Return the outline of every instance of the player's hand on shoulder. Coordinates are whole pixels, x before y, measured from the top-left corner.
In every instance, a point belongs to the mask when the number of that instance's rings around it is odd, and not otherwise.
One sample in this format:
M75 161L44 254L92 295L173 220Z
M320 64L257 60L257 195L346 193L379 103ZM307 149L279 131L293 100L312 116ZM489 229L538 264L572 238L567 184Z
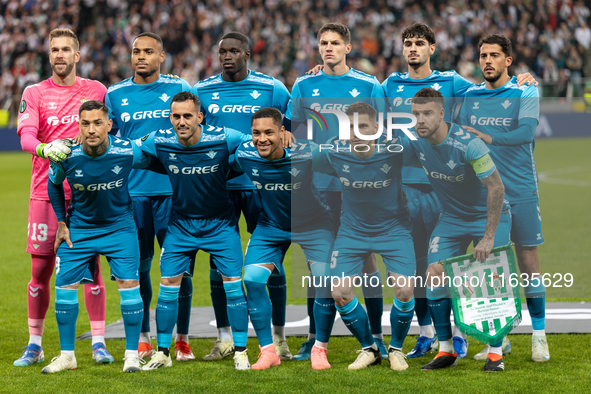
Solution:
M475 135L476 137L480 139L487 144L492 144L492 137L488 134L483 133L477 130L472 127L464 125L462 125L462 128L466 130L468 132Z
M311 74L315 75L319 73L324 67L324 65L317 65L312 68L312 69L307 71L305 74L305 75L309 75Z
M291 148L293 146L291 145L296 143L296 139L290 131L285 130L282 139L282 146L285 147Z
M37 148L37 153L40 157L48 159L52 162L56 164L66 159L71 153L70 147L74 146L75 142L71 139L59 139L46 144L40 144Z
M529 86L533 84L533 85L537 87L538 86L538 82L529 72L517 75L517 85L522 87L525 83Z
M165 74L165 76L172 78L181 79L181 77L177 75L171 74Z

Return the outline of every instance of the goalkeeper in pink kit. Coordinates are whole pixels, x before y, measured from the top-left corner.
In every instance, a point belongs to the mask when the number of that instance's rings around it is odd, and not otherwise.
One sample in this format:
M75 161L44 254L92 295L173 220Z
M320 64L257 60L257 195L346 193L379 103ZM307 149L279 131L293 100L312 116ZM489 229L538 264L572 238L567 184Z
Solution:
M14 366L27 366L44 361L42 346L42 338L45 318L50 302L50 280L55 264L54 242L57 229L57 219L48 198L47 190L49 162L46 158L63 157L69 153L69 148L57 139L74 138L78 133L78 110L82 103L89 100L104 100L106 89L100 82L76 77L76 65L80 57L78 37L70 29L53 29L49 36L49 58L52 70L51 78L26 88L23 93L18 116L18 132L23 150L33 154L28 224L27 252L31 254L32 270L32 278L27 287L28 305L29 344L25 347L22 355L14 362ZM112 363L115 359L107 352L104 341L105 321L105 305L106 299L104 285L100 272L100 261L98 256L94 263L94 274L95 282L84 286L85 302L89 317L93 339L93 358L99 363ZM66 203L70 198L70 187L65 183Z

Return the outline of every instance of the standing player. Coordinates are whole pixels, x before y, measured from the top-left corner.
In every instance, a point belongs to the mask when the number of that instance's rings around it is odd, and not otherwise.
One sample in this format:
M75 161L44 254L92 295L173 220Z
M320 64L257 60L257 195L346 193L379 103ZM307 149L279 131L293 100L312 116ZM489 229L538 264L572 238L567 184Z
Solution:
M113 121L113 133L118 132L123 138L138 139L156 129L167 129L171 127L169 115L170 110L169 101L177 92L190 90L190 86L185 80L172 76L160 74L161 65L165 58L162 39L154 33L148 32L138 35L133 42L131 61L136 75L112 86L108 89L105 101L110 110L110 117ZM139 349L140 359L152 356L154 352L150 338L150 305L152 298L152 287L150 275L152 261L154 254L154 242L155 236L162 248L171 211L171 197L172 192L170 181L166 175L140 170L131 170L129 189L132 201L134 219L138 228L138 234L140 245L140 290L144 306L144 314ZM182 280L179 298L179 311L177 324L176 359L182 361L195 359L188 343L188 334L191 310L192 288L191 278L187 277Z
M124 372L140 372L140 361L138 355L138 346L143 310L139 287L139 252L137 240L137 231L131 212L131 201L128 191L128 178L132 167L145 168L151 162L135 144L108 135L113 121L108 120L109 110L103 102L92 100L84 103L79 110L79 125L82 144L73 148L70 158L56 165L52 163L49 172L48 193L58 221L58 228L55 242L56 258L56 293L55 310L59 333L61 354L42 370L43 374L78 368L74 353L76 324L78 313L77 291L80 283L93 281L93 273L97 254L105 254L111 267L111 278L116 281L121 297L121 309L124 325L126 341ZM72 201L70 215L66 218L63 182L67 179L72 188Z
M486 82L467 90L465 100L460 113L460 121L464 128L475 135L490 146L491 156L498 167L504 181L507 196L511 204L512 222L511 239L514 243L520 272L527 274L528 284L524 288L529 312L532 318L532 361L543 362L550 358L545 332L545 288L540 278L539 261L537 247L544 242L542 235L537 173L533 154L534 144L534 137L539 115L539 95L535 86L519 87L515 78L509 77L507 69L512 63L512 45L508 38L495 34L482 38L479 43L480 65ZM474 359L484 359L486 350L476 355ZM495 122L488 121L493 117Z
M450 319L451 305L448 287L433 288L429 282L429 277L441 274L442 268L437 262L466 253L468 245L474 241L474 257L483 262L494 247L508 244L511 225L509 204L504 200L504 186L485 144L455 124L444 122L444 98L440 92L431 88L423 88L412 97L412 113L417 119L415 130L421 139L409 142L415 153L414 162L422 164L443 207L443 213L432 234L429 248L427 278L427 296L439 342L439 352L431 362L423 366L422 370L432 370L457 365L457 354L454 349ZM490 347L484 370L488 372L505 370L500 343Z
M371 253L381 254L389 276L388 283L395 289L395 297L390 316L392 334L388 354L391 369L401 371L409 367L401 350L414 314L414 300L413 293L416 265L411 236L411 225L409 213L403 201L402 180L403 153L397 137L389 141L376 138L372 140L361 139L359 134L374 137L378 131L377 112L370 104L359 102L349 106L345 112L349 119L351 135L348 141L334 137L326 144L320 144L315 153L320 171L327 173L335 172L343 187L343 207L341 225L335 241L331 274L333 287L332 293L339 312L345 324L364 348L349 369L354 370L381 363L382 357L370 330L368 316L353 293L355 277L361 273L364 262ZM369 286L382 286L378 283L370 280ZM355 114L358 119L355 125Z
M43 361L42 338L46 313L49 306L50 294L49 284L55 263L55 255L53 247L58 224L52 211L47 193L47 177L49 164L43 152L44 145L60 138L72 138L78 134L77 120L79 106L87 100L104 100L106 89L100 82L76 77L76 65L80 57L78 38L74 32L68 29L53 29L49 36L49 59L52 70L52 77L40 83L27 87L23 93L19 112L18 131L23 149L33 155L32 162L31 193L30 197L27 252L31 254L32 270L32 278L28 285L28 308L29 342L20 358L14 362L14 366L28 366ZM104 285L100 271L100 261L97 256L93 283L84 285L84 299L90 322L92 335L93 357L98 363L111 363L115 360L106 350L104 338L105 324L105 308L106 298ZM70 189L66 185L65 192L66 203L70 201Z
M334 242L333 227L328 207L320 202L312 182L313 166L310 144L306 142L298 142L290 148L284 148L281 141L284 131L281 112L274 108L267 107L259 110L251 117L253 141L241 146L236 153L235 169L246 174L257 187L261 196L263 207L257 226L249 242L245 259L244 281L246 288L250 319L257 334L261 350L259 359L252 369L264 369L280 364L279 357L274 349L271 330L271 303L266 289L268 278L274 270L280 270L284 256L292 242L298 243L303 249L311 271L318 285L328 275L330 259ZM331 368L325 356L312 356L312 368L317 370ZM319 289L317 296L322 299L331 297L328 282L323 292ZM316 348L321 354L323 349Z
M346 57L352 48L350 31L345 25L338 23L328 23L321 27L317 36L319 41L318 48L323 61L323 69L319 74L299 77L292 88L292 98L285 117L291 122L304 123L306 118L305 109L309 108L322 114L324 108L332 108L339 104L344 111L348 105L361 100L366 100L376 107L383 108L385 103L383 90L377 79L347 66ZM333 319L336 312L332 299L321 305L315 302L313 294L308 294L308 313L311 322L308 340L302 344L300 351L295 357L296 361L310 358L310 353L314 344L324 348L330 336L325 327L332 327L331 314ZM383 338L381 322L383 311L383 303L380 271L377 268L374 255L369 255L363 270L370 278L376 277L381 286L375 287L362 287L370 321L372 333L385 359L388 356ZM328 204L335 223L335 233L338 229L341 210L341 187L336 178L323 174L315 174L315 184ZM322 144L332 137L338 128L335 115L326 115L327 128L314 127L313 141ZM326 320L314 322L314 313L310 313L313 308L328 308L333 312L320 313ZM297 129L294 123L293 130Z
M274 78L248 69L247 62L250 56L248 39L243 33L231 32L224 35L218 43L218 58L223 70L220 74L199 82L190 90L202 101L201 110L208 125L219 127L229 127L251 136L250 121L252 114L262 107L274 107L285 113L290 97L289 93L283 83ZM226 307L225 293L220 276L212 263L210 274L211 296L218 329L218 339L210 353L203 358L205 360L218 361L232 353L232 341ZM284 334L287 293L286 279L284 271L277 271L270 276L268 286L273 308L274 343L282 360L292 359ZM260 198L255 188L246 175L228 181L228 187L238 220L241 210L244 215L248 232L252 234L262 208Z
M174 128L174 132L169 129L156 131L136 141L144 153L157 158L164 165L173 187L171 216L160 262L161 282L156 313L158 351L142 369L149 370L172 366L169 350L173 329L177 320L179 291L182 277L193 275L196 254L200 249L210 254L222 278L227 301L227 310L235 345L235 369L250 369L246 349L248 322L248 312L241 279L243 262L242 250L236 218L231 209L232 205L227 188L227 175L230 170L229 158L241 143L252 138L232 129L200 124L203 117L200 111L200 100L191 92L179 92L172 98L170 118Z

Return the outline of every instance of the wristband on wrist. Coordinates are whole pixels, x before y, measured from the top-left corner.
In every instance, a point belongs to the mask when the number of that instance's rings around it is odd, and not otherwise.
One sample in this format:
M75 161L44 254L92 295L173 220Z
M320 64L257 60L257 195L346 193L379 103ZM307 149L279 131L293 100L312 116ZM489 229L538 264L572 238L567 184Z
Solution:
M36 147L36 154L40 157L44 159L46 159L46 158L43 153L43 148L48 144L42 143Z

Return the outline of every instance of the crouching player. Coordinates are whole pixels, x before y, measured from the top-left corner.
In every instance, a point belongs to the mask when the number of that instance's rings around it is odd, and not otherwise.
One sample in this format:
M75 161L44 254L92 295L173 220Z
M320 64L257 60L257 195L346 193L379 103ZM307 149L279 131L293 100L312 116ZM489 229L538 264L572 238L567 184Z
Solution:
M394 286L395 298L390 317L392 333L388 354L391 370L404 370L409 368L401 349L411 323L414 311L414 278L416 267L409 212L403 201L401 178L403 156L401 147L396 140L384 141L370 136L378 136L379 125L376 120L377 111L368 104L359 102L349 106L346 111L351 125L351 141L339 141L336 136L326 144L321 144L314 153L318 168L323 172L329 173L335 171L342 185L343 209L340 226L332 256L336 261L331 271L334 286L332 293L343 321L362 346L359 356L348 368L354 370L381 363L382 357L372 335L367 314L353 293L355 277L361 273L365 259L372 253L381 254L389 275L388 284Z
M422 165L443 207L443 214L431 236L428 259L427 296L440 346L439 352L431 362L423 366L422 370L434 370L457 365L457 354L454 350L450 320L451 304L448 287L430 287L443 281L430 281L430 277L443 275L443 267L436 263L445 259L465 254L470 243L474 241L474 257L483 262L494 247L508 244L511 226L510 209L504 198L504 186L484 142L453 123L444 122L444 98L440 92L431 88L425 88L418 91L412 99L412 113L417 119L415 130L420 138L409 143L415 154L414 161ZM490 346L484 370L488 372L504 370L501 343Z
M96 255L101 254L106 256L111 267L111 278L116 280L121 297L121 312L123 317L126 341L124 372L140 372L138 348L143 309L139 288L139 253L136 228L131 211L131 201L128 190L128 176L132 168L146 168L150 161L138 147L128 141L109 136L112 123L108 115L108 109L103 102L93 100L83 103L79 110L79 126L83 144L73 148L69 158L58 164L51 163L49 172L48 193L58 221L58 227L55 244L56 256L56 294L55 311L59 333L61 354L42 370L43 373L53 373L77 368L74 352L76 322L79 310L77 292L80 283L92 283ZM69 214L66 219L64 189L62 183L66 179L71 186L72 196Z
M222 278L227 301L228 316L234 339L236 369L250 369L246 349L248 318L246 300L242 287L242 250L236 218L232 213L232 207L227 187L227 175L230 170L229 158L243 142L250 141L251 137L232 129L200 124L204 116L200 111L200 100L191 92L179 92L171 100L170 117L174 130L158 130L135 141L144 153L157 159L164 165L172 185L172 212L160 262L161 281L156 313L158 351L142 369L149 370L173 366L169 352L173 329L177 321L179 289L183 276L193 276L196 252L202 250L210 254Z
M246 251L244 281L247 292L247 300L250 319L256 332L262 352L252 369L267 369L280 363L279 356L274 348L271 327L272 309L267 287L268 279L273 272L285 270L281 263L292 241L298 243L304 251L312 276L316 278L315 283L320 284L329 273L329 262L334 240L332 220L327 206L319 201L316 190L312 183L313 165L310 145L307 141L293 144L291 148L283 148L282 141L285 131L280 110L266 106L258 111L251 117L252 141L245 143L237 150L234 165L234 169L247 175L260 192L263 209ZM327 286L318 286L314 308L314 313L317 326L317 341L324 342L324 347L315 346L312 351L311 360L313 369L327 369L331 367L326 358L326 347L336 312Z

